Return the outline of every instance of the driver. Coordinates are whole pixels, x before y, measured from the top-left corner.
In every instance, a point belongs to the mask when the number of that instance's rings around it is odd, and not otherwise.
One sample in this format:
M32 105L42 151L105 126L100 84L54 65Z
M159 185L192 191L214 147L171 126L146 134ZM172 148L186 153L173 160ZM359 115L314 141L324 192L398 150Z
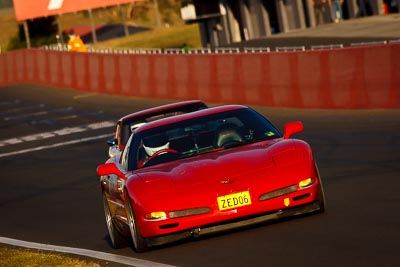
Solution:
M153 156L156 152L161 150L168 149L169 147L169 142L168 142L163 145L156 147L151 147L144 145L143 146L145 150L147 156L149 157ZM167 152L162 152L165 153ZM162 154L161 152L160 154Z
M144 151L144 153L138 153L140 154L138 158L138 167L143 167L147 162L149 160L155 157L157 152L161 150L169 149L170 143L163 135L157 135L155 136L145 137L143 140L142 147ZM161 152L159 155L163 154L168 152Z
M130 126L131 132L132 132L136 129L145 124L147 123L144 122L139 122L141 123L137 123L135 124Z

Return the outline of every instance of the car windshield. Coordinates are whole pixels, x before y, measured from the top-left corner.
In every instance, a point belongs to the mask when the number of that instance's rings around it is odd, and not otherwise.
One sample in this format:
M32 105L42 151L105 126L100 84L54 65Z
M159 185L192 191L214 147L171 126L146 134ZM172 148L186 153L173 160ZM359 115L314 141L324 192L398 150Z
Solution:
M131 147L130 158L132 169L141 168L150 166L165 162L172 161L218 150L227 149L255 142L282 137L277 129L265 118L253 110L248 108L235 110L199 117L151 129L135 134Z
M207 108L206 104L202 102L194 102L196 103L187 104L183 106L180 106L154 112L147 113L143 115L137 116L126 120L121 123L121 140L122 144L126 144L126 143L130 136L133 130L146 123L164 118L180 115Z

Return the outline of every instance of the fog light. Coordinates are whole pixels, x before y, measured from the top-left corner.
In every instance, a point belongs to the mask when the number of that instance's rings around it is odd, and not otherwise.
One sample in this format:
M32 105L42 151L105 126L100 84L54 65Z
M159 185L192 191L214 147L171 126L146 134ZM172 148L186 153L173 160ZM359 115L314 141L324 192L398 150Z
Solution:
M315 181L315 179L313 178L308 178L304 180L303 180L298 183L298 185L300 189L304 189L313 185Z
M165 212L159 211L157 212L153 212L149 213L144 216L144 219L148 221L158 221L167 219L166 214Z

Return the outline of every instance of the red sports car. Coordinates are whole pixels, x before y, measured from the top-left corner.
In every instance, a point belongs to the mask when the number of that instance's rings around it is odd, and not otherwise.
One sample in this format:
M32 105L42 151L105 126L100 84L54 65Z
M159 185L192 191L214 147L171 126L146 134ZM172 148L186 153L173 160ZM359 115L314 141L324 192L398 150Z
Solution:
M163 118L191 112L207 108L207 105L203 102L199 100L187 100L189 101L184 101L165 105L152 108L133 113L120 118L116 124L114 138L108 140L107 142L109 146L109 157L115 156L120 153L123 149L129 137L134 129L148 122Z
M135 129L121 154L111 158L97 169L100 180L104 203L104 209L109 235L114 247L121 247L128 238L132 238L136 252L144 252L151 246L158 245L189 237L246 226L280 218L314 212L324 212L324 195L321 181L311 148L306 142L289 138L292 134L302 131L304 125L300 122L286 123L283 137L279 132L267 119L249 107L234 105L229 105L201 110L148 123Z

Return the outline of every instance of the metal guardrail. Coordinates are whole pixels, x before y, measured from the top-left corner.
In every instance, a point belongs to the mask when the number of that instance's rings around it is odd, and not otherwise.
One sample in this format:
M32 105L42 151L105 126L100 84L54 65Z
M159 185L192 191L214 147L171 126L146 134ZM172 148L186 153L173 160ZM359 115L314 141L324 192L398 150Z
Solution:
M287 46L283 47L276 47L275 50L277 52L283 52L300 51L306 51L305 46Z
M89 47L88 52L95 53L99 53L118 54L162 54L163 50L160 48L99 48Z
M191 48L187 49L179 48L164 48L166 49L158 48L108 48L94 47L87 44L88 52L92 53L113 54L213 54L211 53L220 54L247 53L268 53L272 52L270 47L245 47L241 49L237 47L221 47L213 49L209 48ZM358 46L381 45L392 43L400 43L400 39L395 40L352 43L351 42L350 47ZM331 44L327 45L312 45L310 49L313 50L320 50L339 49L344 48L344 44ZM305 46L285 46L281 47L276 47L274 51L279 52L306 51ZM57 51L68 51L68 48L66 44L53 44L40 47L43 49Z
M183 54L187 52L182 48L166 48L168 49L164 49L164 53L169 54Z
M350 46L365 46L374 45L387 44L387 41L373 41L369 42L363 42L351 43Z
M396 39L398 40L389 40L389 43L400 43L400 39Z
M236 47L218 47L220 48L215 48L214 52L217 54L220 53L224 54L229 53L240 53L240 49Z
M315 45L311 46L311 50L316 50L337 49L345 47L342 45L344 44L330 44L328 45Z
M209 48L190 48L189 51L189 53L194 54L208 54L212 53L212 50Z
M272 50L268 47L244 47L244 52L247 53L268 53Z
M186 49L180 48L166 48L165 50L164 48L164 53L169 54L207 54L212 53L212 50L209 48L190 48Z
M68 46L65 44L52 44L50 45L46 45L41 48L47 50L60 51L68 51Z
M160 48L136 48L134 49L125 49L127 54L162 54L163 52L164 51Z

